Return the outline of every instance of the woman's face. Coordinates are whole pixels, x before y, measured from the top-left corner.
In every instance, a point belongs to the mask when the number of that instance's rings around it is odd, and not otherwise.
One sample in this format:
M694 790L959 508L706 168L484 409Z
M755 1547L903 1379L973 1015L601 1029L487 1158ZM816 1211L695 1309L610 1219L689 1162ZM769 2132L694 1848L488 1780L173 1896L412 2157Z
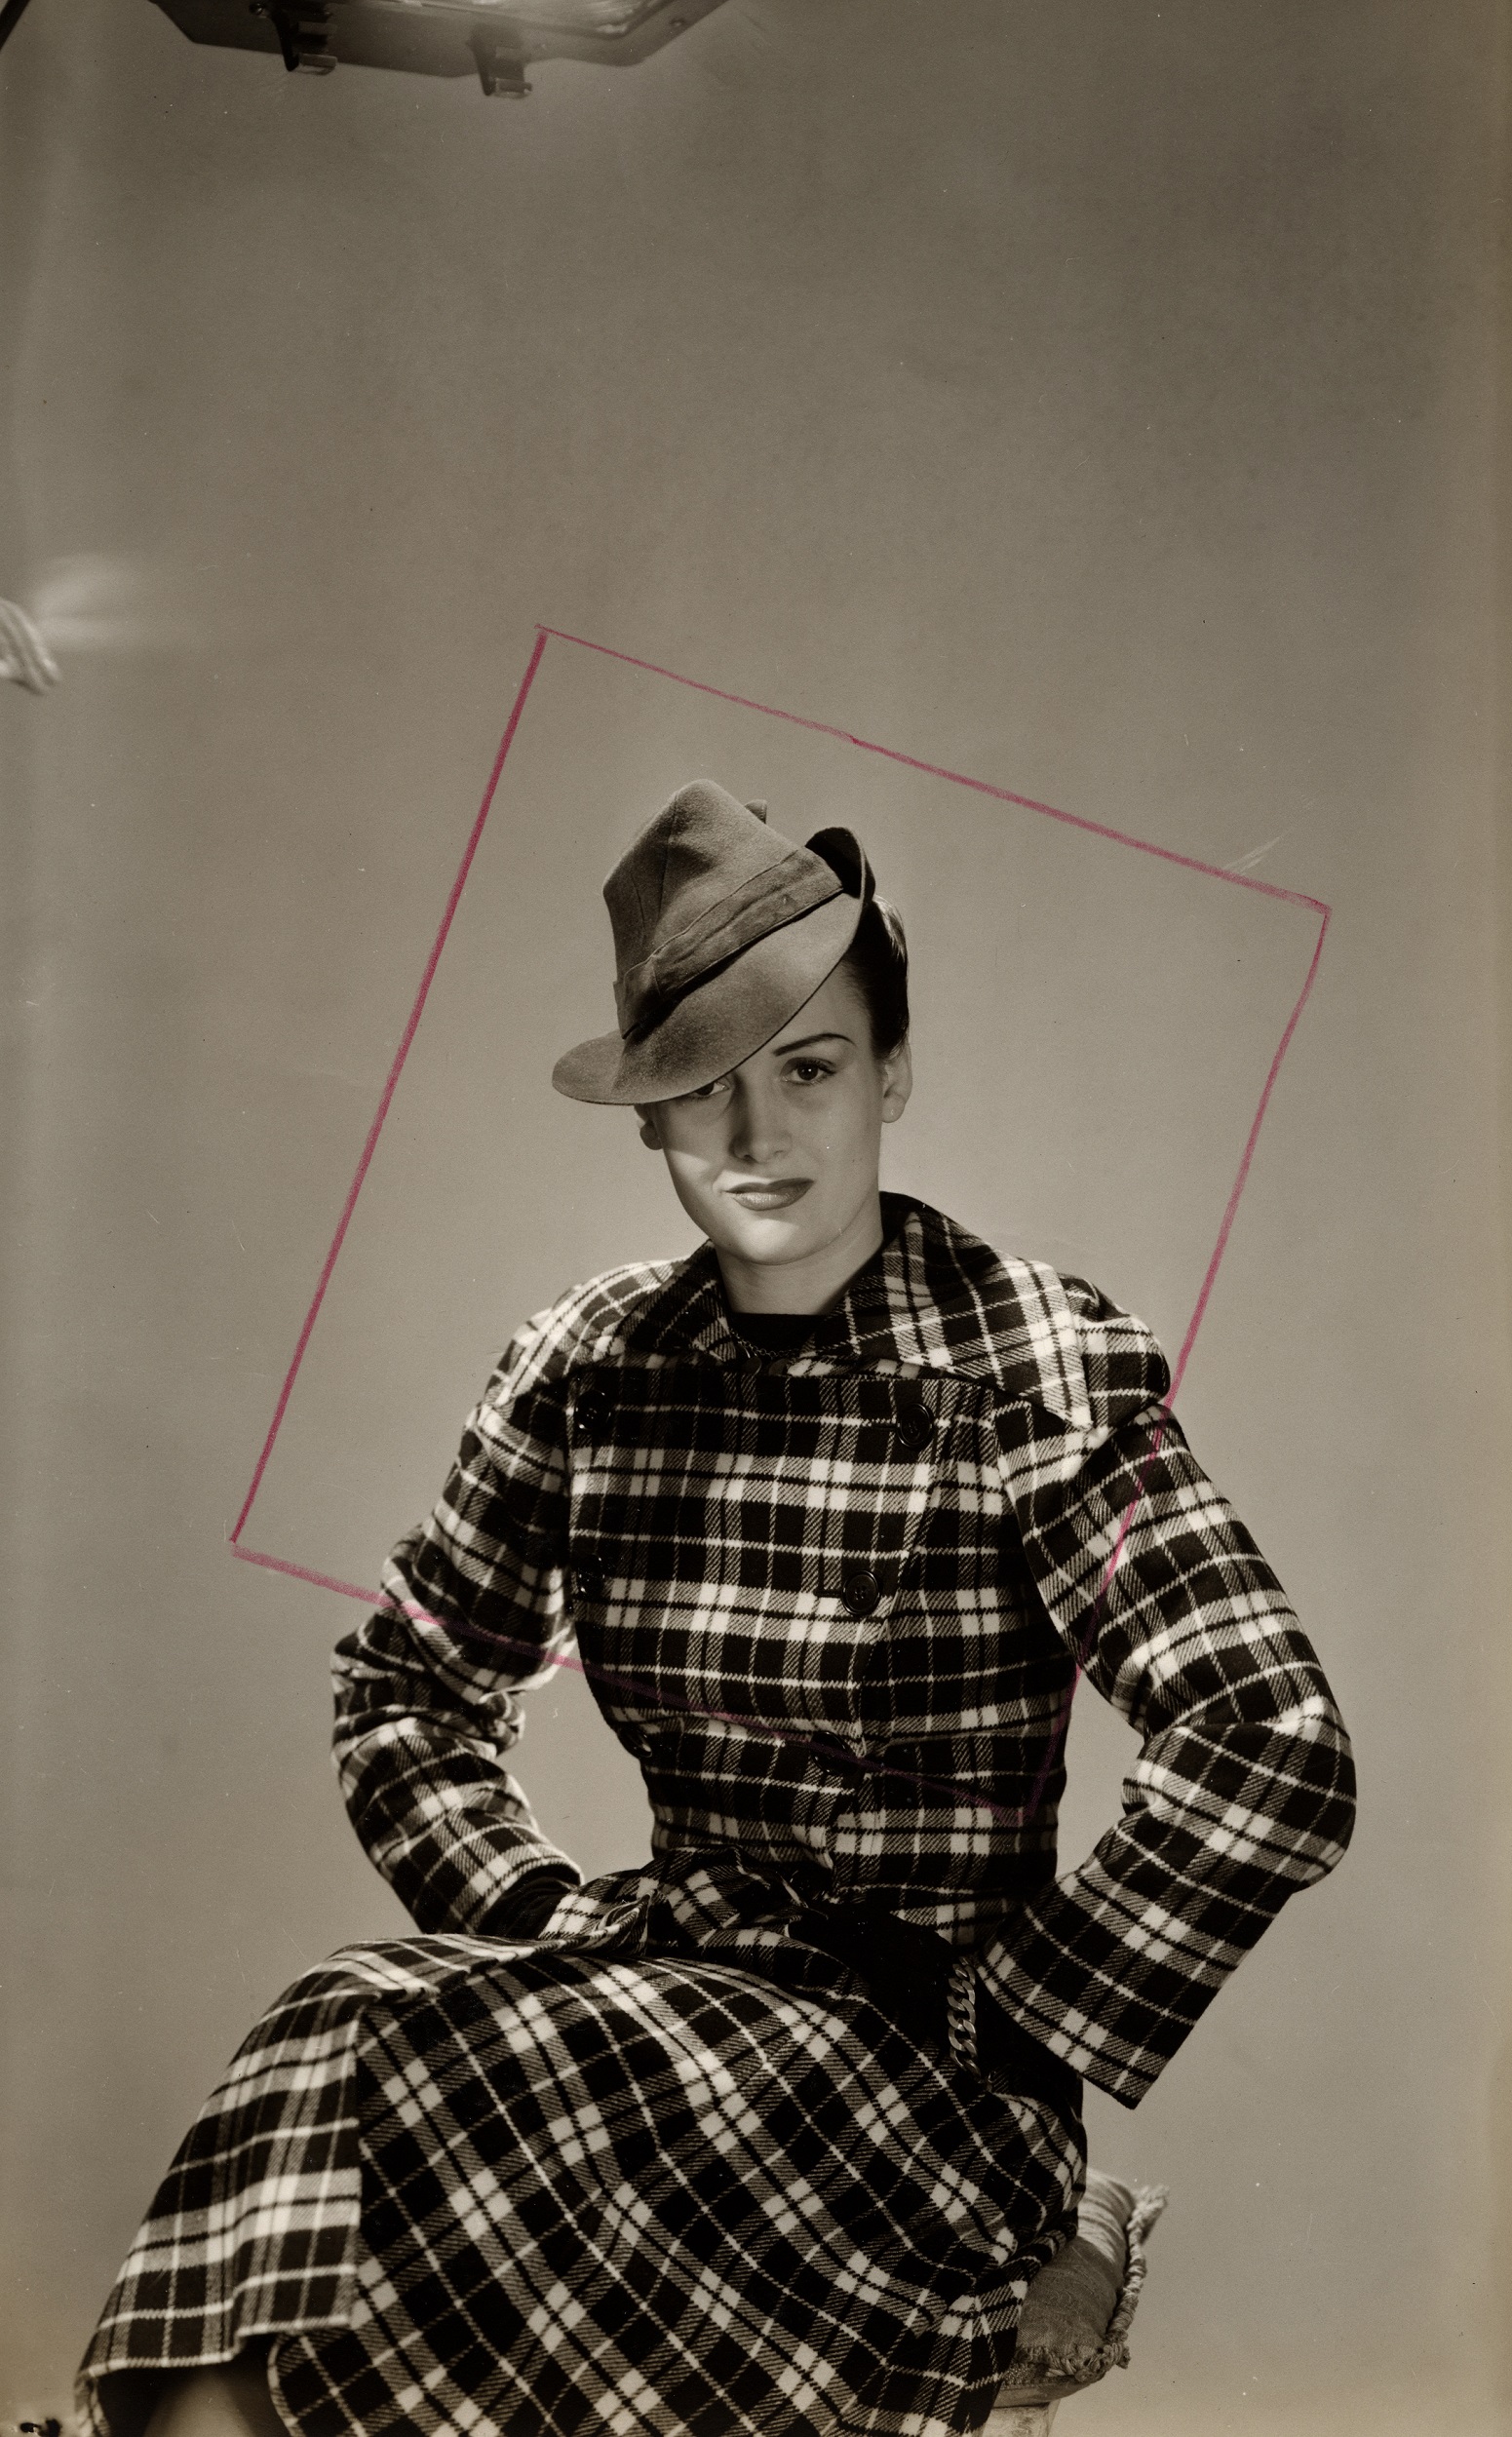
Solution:
M697 1092L639 1108L643 1141L663 1150L681 1206L717 1248L736 1308L817 1311L834 1297L881 1241L878 1180L881 1126L902 1115L912 1081L907 1043L887 1061L873 1055L866 1004L848 972L836 970L773 1040L722 1078Z

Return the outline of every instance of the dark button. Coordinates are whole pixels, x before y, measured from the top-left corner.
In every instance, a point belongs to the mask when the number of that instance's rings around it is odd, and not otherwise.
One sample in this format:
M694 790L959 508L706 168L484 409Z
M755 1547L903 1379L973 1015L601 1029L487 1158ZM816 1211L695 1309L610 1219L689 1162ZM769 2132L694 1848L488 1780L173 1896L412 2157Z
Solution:
M856 1751L839 1742L816 1741L810 1747L809 1758L825 1772L844 1778L857 1778L872 1764L866 1753Z
M842 1584L840 1596L843 1604L857 1617L869 1614L875 1608L881 1599L881 1587L876 1575L869 1569L860 1569L847 1576Z
M592 1566L575 1568L572 1577L574 1596L586 1602L598 1602L603 1600L605 1587L604 1576L600 1568Z
M934 1417L924 1406L907 1407L898 1416L895 1425L897 1437L905 1450L914 1453L920 1452L931 1441L935 1428Z
M591 1439L603 1433L609 1418L609 1401L602 1390L590 1387L583 1390L576 1400L575 1411L575 1424L581 1434Z
M885 1772L914 1774L924 1766L924 1752L919 1745L911 1743L895 1743L886 1746L877 1763Z

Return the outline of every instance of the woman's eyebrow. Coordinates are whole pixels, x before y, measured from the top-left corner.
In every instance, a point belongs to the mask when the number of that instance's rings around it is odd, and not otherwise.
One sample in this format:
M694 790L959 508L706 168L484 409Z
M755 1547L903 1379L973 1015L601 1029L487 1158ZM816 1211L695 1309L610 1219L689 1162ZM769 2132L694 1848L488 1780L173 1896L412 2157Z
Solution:
M830 1040L842 1041L854 1045L852 1037L839 1031L825 1031L791 1041L784 1041L773 1045L772 1055L781 1056Z

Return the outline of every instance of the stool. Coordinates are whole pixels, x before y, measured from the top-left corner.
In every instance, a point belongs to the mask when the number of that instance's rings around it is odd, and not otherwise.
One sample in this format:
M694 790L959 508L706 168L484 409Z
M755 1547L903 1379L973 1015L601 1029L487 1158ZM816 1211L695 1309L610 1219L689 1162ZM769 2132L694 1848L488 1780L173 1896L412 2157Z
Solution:
M984 2437L1046 2437L1060 2402L1102 2379L1109 2368L1129 2363L1128 2332L1145 2274L1144 2240L1166 2205L1166 2189L1130 2186L1090 2169L1078 2213L1078 2231L1033 2280L1022 2312L1014 2360L986 2422Z

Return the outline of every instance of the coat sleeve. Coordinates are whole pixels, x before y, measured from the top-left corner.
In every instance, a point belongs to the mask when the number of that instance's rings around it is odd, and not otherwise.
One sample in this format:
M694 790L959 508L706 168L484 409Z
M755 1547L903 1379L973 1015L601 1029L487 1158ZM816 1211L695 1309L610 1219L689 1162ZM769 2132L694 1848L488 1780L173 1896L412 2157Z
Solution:
M1124 1788L1124 1813L1084 1863L1017 1914L981 1957L985 1986L1027 2031L1124 2105L1136 2106L1221 1987L1293 1892L1322 1877L1343 1855L1354 1818L1354 1778L1347 1733L1315 1654L1254 1540L1199 1466L1163 1396L1165 1364L1140 1324L1103 1304L1113 1341L1090 1367L1095 1426L1069 1444L1042 1417L1000 1415L1004 1467L1028 1566L1050 1618L1079 1669L1141 1735L1143 1748Z
M506 1931L521 1906L536 1911L554 1874L565 1887L578 1884L579 1872L538 1828L522 1789L503 1763L523 1727L519 1694L543 1682L571 1644L562 1575L566 1528L566 1381L542 1355L550 1315L516 1337L466 1425L460 1451L430 1519L400 1541L383 1573L384 1604L336 1647L334 1757L343 1796L360 1838L422 1930Z

